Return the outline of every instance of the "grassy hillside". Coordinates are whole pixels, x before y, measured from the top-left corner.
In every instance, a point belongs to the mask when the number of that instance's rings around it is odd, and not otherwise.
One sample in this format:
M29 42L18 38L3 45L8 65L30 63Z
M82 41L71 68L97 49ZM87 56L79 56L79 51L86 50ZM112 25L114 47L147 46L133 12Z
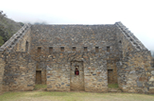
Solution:
M0 11L0 47L2 45L15 33L22 27L23 23L16 22L6 17L6 15L2 12L4 11Z

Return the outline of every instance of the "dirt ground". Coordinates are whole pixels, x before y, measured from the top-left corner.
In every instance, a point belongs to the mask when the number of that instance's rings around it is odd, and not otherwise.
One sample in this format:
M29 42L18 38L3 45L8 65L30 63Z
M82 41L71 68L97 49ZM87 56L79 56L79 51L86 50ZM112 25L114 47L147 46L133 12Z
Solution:
M55 92L39 91L30 91L28 92L8 92L1 95L0 96L0 101L154 101L154 95L138 94L122 93L97 93L81 92Z

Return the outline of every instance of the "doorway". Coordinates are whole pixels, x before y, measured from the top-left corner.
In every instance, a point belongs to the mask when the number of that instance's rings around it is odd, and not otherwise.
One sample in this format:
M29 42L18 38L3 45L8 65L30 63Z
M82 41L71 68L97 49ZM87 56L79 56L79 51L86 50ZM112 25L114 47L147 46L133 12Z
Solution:
M41 75L41 71L36 71L36 84L42 84Z
M108 69L108 84L112 84L114 81L113 77L114 77L113 73L113 69Z
M71 68L70 73L70 80L71 78L70 83L70 89L73 91L83 91L84 89L84 74L83 61L72 61L70 65L71 65L71 66L70 70ZM79 72L76 72L77 71Z

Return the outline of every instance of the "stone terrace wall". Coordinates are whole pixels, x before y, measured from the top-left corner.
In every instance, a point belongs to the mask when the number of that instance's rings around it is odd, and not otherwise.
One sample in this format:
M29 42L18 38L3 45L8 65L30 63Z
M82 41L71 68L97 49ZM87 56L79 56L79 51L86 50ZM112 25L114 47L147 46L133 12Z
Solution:
M35 83L35 69L36 71L35 61L33 61L31 57L28 53L20 52L16 52L14 53L7 54L3 55L5 56L5 62L7 63L5 63L3 83L3 91L18 90L33 90Z
M118 74L119 76L118 80L120 88L125 92L129 92L144 93L152 93L154 90L154 67L151 66L151 55L149 51L136 51L134 52L130 52L126 53L127 56L123 58L122 63L122 65L119 64Z

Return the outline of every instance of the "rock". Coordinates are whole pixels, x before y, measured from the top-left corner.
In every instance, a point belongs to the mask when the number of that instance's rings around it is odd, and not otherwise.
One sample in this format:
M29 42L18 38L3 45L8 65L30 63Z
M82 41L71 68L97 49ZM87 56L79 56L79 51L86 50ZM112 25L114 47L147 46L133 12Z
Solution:
M148 80L150 81L154 81L154 76L153 76Z
M151 73L154 77L154 71L151 71Z

